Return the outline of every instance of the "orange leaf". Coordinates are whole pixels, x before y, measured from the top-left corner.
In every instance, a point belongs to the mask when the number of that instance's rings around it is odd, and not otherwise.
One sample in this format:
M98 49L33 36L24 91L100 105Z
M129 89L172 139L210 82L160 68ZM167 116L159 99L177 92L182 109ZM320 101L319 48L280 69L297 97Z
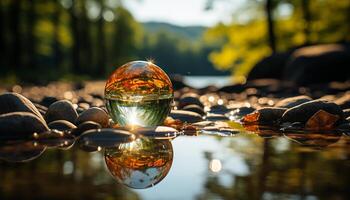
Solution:
M258 122L260 115L260 113L259 112L255 112L250 114L249 114L245 116L244 117L242 121L243 121L243 123L249 124L256 123Z
M320 110L314 114L307 122L305 126L306 129L319 130L323 130L332 129L334 126L335 122L337 122L340 117L338 115L334 115L327 112L323 110Z

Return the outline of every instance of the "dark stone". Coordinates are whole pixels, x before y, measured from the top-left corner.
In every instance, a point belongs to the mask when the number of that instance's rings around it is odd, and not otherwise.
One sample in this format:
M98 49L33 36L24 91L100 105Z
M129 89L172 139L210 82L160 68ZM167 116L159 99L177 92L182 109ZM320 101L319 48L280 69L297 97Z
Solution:
M197 94L193 93L187 93L183 95L179 100L179 107L180 109L188 105L195 104L193 105L197 105L203 108L205 106L200 102L199 97Z
M86 121L78 125L78 127L76 129L72 130L71 134L72 134L76 136L80 136L83 132L93 129L98 129L102 128L100 124L92 121Z
M0 115L0 138L27 138L33 135L33 133L38 133L38 134L49 130L49 129L45 123L46 122L42 120L35 115L31 113L27 112L11 112L13 113L9 113Z
M350 52L348 47L344 45L336 44L329 44L325 45L317 45L305 47L301 48L297 50L292 54L288 63L283 73L284 79L294 82L299 85L307 85L321 83L325 83L333 81L345 81L349 79L350 75Z
M215 114L224 114L230 111L225 105L215 105L210 107L210 111L208 112Z
M222 114L218 114L208 113L205 119L208 121L225 121L229 120L226 116Z
M282 76L284 68L291 53L292 52L284 52L282 53L274 53L271 55L264 58L257 63L252 69L249 73L247 79L249 80L265 78L282 79Z
M156 127L151 127L139 128L135 130L136 133L141 135L145 137L157 139L170 139L176 137L176 135L178 131L175 129L171 127L162 126L158 126Z
M198 122L203 120L201 116L197 113L189 111L181 110L172 110L170 114L168 115L174 119L177 119L183 122L192 123Z
M40 104L46 107L50 107L49 106L59 100L55 97L50 96L46 96L41 100Z
M92 147L99 147L104 148L102 147L108 148L117 147L119 144L123 143L127 143L132 141L135 139L135 135L128 131L124 130L114 129L110 128L107 128L103 129L97 129L85 131L78 139L78 144L80 145Z
M201 115L205 115L204 109L201 107L197 105L193 104L192 105L188 105L184 107L183 108L182 110L190 111L195 112Z
M14 112L27 112L31 113L35 115L40 119L44 121L44 119L38 110L30 100L29 100L25 97L19 94L15 93L3 93L0 97L0 114L4 114Z
M335 115L339 115L340 119L344 119L344 114L342 110L338 105L334 103L321 100L314 100L299 105L289 109L283 114L282 118L282 122L297 122L306 123L314 114L320 110L323 110L329 113Z
M218 92L235 93L240 93L244 91L245 89L245 85L239 84L233 84L235 85L230 85L222 87L223 88L218 89Z
M260 113L259 114L258 123L261 125L273 125L278 124L279 120L280 120L287 109L285 108L284 108L267 107L259 109L256 112Z
M344 118L346 118L350 117L350 108L346 109L343 110L344 116Z
M93 121L100 124L104 128L109 126L109 117L107 113L102 109L97 107L93 107L86 110L80 114L76 120L76 124L78 125L84 122L89 121Z
M61 131L69 130L77 128L76 127L76 126L70 122L65 120L55 120L57 121L53 121L48 124L48 127L51 129L55 129Z
M60 120L64 120L68 121L72 123L75 123L76 119L77 119L78 115L75 109L74 108L72 103L66 100L61 100L52 104L48 109L47 113L45 114L45 118L48 123L53 121Z
M294 97L286 98L276 103L275 107L287 108L291 108L301 104L312 100L310 97L302 95L303 96L298 96Z

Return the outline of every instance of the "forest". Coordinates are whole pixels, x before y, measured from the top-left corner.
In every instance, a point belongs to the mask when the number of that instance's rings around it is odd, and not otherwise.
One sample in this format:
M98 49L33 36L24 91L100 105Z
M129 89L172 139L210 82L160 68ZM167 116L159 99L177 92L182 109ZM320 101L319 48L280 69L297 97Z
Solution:
M152 60L170 74L195 75L216 75L233 74L237 79L244 78L247 74L258 61L274 52L282 52L300 46L312 44L346 42L350 40L350 2L346 0L317 0L313 1L303 0L246 0L239 12L232 13L232 21L228 24L220 23L212 27L182 27L161 23L143 23L136 21L132 15L123 5L123 1L69 0L54 0L50 1L36 0L0 0L0 47L2 51L0 59L0 81L4 83L12 83L21 82L41 84L56 80L72 80L103 79L112 71L122 64L131 60ZM209 0L205 8L209 10L215 6L217 0Z

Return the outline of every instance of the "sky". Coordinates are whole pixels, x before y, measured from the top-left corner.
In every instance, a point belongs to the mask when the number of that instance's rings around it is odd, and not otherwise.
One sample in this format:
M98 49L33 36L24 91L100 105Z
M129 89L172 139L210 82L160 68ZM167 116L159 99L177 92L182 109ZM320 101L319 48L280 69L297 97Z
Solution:
M143 22L154 21L161 22L165 22L177 25L184 26L197 25L208 26L212 26L218 23L218 22L229 23L231 19L231 14L237 9L239 4L245 0L215 0L214 6L212 10L205 10L207 0L126 0L122 2L126 8L128 8L133 15L138 21Z

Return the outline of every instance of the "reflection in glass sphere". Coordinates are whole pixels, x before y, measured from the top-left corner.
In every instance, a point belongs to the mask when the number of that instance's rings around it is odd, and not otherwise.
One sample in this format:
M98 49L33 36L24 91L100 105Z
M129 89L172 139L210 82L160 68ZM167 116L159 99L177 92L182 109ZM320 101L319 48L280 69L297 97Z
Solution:
M123 126L128 125L136 125L146 127L159 125L163 122L170 111L171 105L173 98L173 89L172 84L169 78L163 70L151 62L137 61L130 62L120 67L112 73L107 82L105 88L105 92L106 106L109 113L113 120Z
M108 168L114 178L119 182L131 188L140 189L151 187L160 182L167 174L171 168L173 157L173 149L170 141L166 140L153 140L145 138L139 138L133 142L119 145L119 147L115 149L106 149L105 154L105 161Z

